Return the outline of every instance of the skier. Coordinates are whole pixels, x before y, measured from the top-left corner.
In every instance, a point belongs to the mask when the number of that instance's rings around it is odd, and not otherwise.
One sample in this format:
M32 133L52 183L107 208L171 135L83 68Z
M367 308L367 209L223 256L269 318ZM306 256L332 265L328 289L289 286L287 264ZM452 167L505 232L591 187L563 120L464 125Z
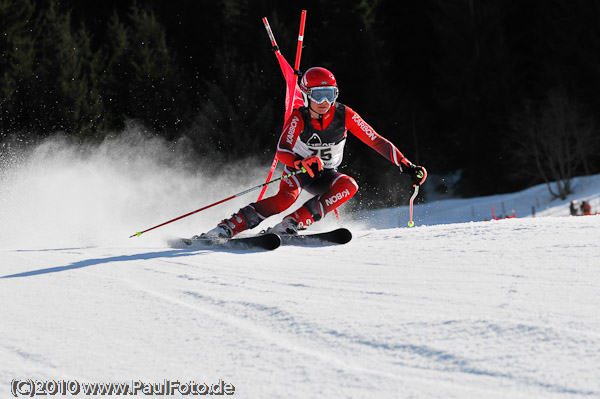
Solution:
M577 200L572 200L570 204L570 215L572 216L576 216L580 215L580 208Z
M424 167L413 165L391 142L381 136L352 109L336 101L339 93L335 76L328 70L321 67L312 67L303 74L300 84L305 106L294 109L285 124L277 146L277 159L285 165L284 175L304 167L307 172L282 180L277 194L242 208L230 218L219 223L217 227L202 235L204 237L217 237L230 238L245 230L258 226L264 219L282 212L291 207L303 189L314 196L294 212L285 216L281 222L267 231L279 234L294 234L316 222L351 198L359 189L353 178L336 170L342 161L344 148L348 131L399 167L401 172L407 172L414 186L421 185L428 175Z
M591 206L588 201L583 201L581 206L581 210L583 215L591 215Z

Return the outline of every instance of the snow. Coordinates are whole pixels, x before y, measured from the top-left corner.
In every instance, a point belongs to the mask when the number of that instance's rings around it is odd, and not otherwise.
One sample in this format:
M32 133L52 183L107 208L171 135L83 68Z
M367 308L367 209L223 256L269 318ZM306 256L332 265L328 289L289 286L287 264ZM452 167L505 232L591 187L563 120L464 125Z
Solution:
M398 398L560 398L600 397L600 273L599 216L569 217L568 203L573 199L590 201L594 210L600 209L600 175L575 179L575 193L565 201L551 200L544 185L513 194L476 198L433 201L415 206L415 228L407 228L408 207L351 213L342 212L342 223L353 231L354 239L344 246L282 247L272 252L183 250L166 247L168 236L196 234L256 197L253 193L130 240L127 236L260 183L266 174L265 167L244 165L215 176L185 168L185 154L138 134L128 134L82 151L57 138L47 141L31 153L3 162L0 219L0 397L10 397L12 379L75 380L79 382L188 381L215 383L222 379L236 387L234 397L250 398L361 397ZM497 214L514 209L518 218L489 221L493 204ZM338 225L331 215L313 228L326 229Z

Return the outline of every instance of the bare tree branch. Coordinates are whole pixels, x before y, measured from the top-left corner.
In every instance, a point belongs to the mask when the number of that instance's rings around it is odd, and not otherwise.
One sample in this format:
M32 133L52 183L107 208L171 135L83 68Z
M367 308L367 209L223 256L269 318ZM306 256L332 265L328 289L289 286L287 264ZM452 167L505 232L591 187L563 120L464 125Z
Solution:
M568 96L564 89L559 88L550 92L545 100L541 104L526 103L522 111L513 117L512 124L516 144L514 158L520 165L525 173L533 177L541 178L546 184L552 196L564 199L572 192L571 180L582 167L584 171L589 172L588 161L598 150L597 128L592 120L583 116L578 104ZM552 189L552 182L555 182L556 190Z

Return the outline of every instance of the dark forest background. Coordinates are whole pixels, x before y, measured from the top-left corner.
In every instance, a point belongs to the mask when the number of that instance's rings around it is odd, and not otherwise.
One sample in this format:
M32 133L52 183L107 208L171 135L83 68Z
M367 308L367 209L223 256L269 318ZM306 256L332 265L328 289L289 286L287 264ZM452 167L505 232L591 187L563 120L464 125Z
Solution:
M461 172L454 194L472 196L514 191L540 182L559 181L563 183L549 188L560 198L569 193L571 177L600 172L599 120L600 94L600 2L592 0L336 0L288 1L210 0L131 1L123 0L66 0L60 1L0 0L0 144L4 150L15 143L32 143L60 131L81 142L100 141L134 123L170 141L185 140L200 158L217 155L222 164L252 156L269 166L283 122L285 84L260 18L267 16L282 52L293 65L301 10L308 10L301 70L317 65L329 68L337 76L341 101L352 107L383 136L394 142L409 159L428 168L429 174L446 175ZM388 161L350 137L343 168L358 179L362 197L375 207L395 204L402 199L409 184ZM436 190L448 189L440 183Z

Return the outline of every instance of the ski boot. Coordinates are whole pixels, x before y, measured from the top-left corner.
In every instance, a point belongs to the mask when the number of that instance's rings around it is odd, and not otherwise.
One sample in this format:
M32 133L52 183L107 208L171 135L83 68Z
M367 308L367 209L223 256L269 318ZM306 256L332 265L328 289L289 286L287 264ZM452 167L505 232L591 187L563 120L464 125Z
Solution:
M280 235L297 235L299 230L305 230L308 226L312 225L315 221L307 208L303 206L293 213L285 217L282 221L271 228L267 229L267 233L274 233Z
M252 206L246 206L238 211L237 213L233 214L231 218L222 220L214 229L200 235L201 238L212 238L229 239L241 232L254 227L260 223L264 218L261 217Z

